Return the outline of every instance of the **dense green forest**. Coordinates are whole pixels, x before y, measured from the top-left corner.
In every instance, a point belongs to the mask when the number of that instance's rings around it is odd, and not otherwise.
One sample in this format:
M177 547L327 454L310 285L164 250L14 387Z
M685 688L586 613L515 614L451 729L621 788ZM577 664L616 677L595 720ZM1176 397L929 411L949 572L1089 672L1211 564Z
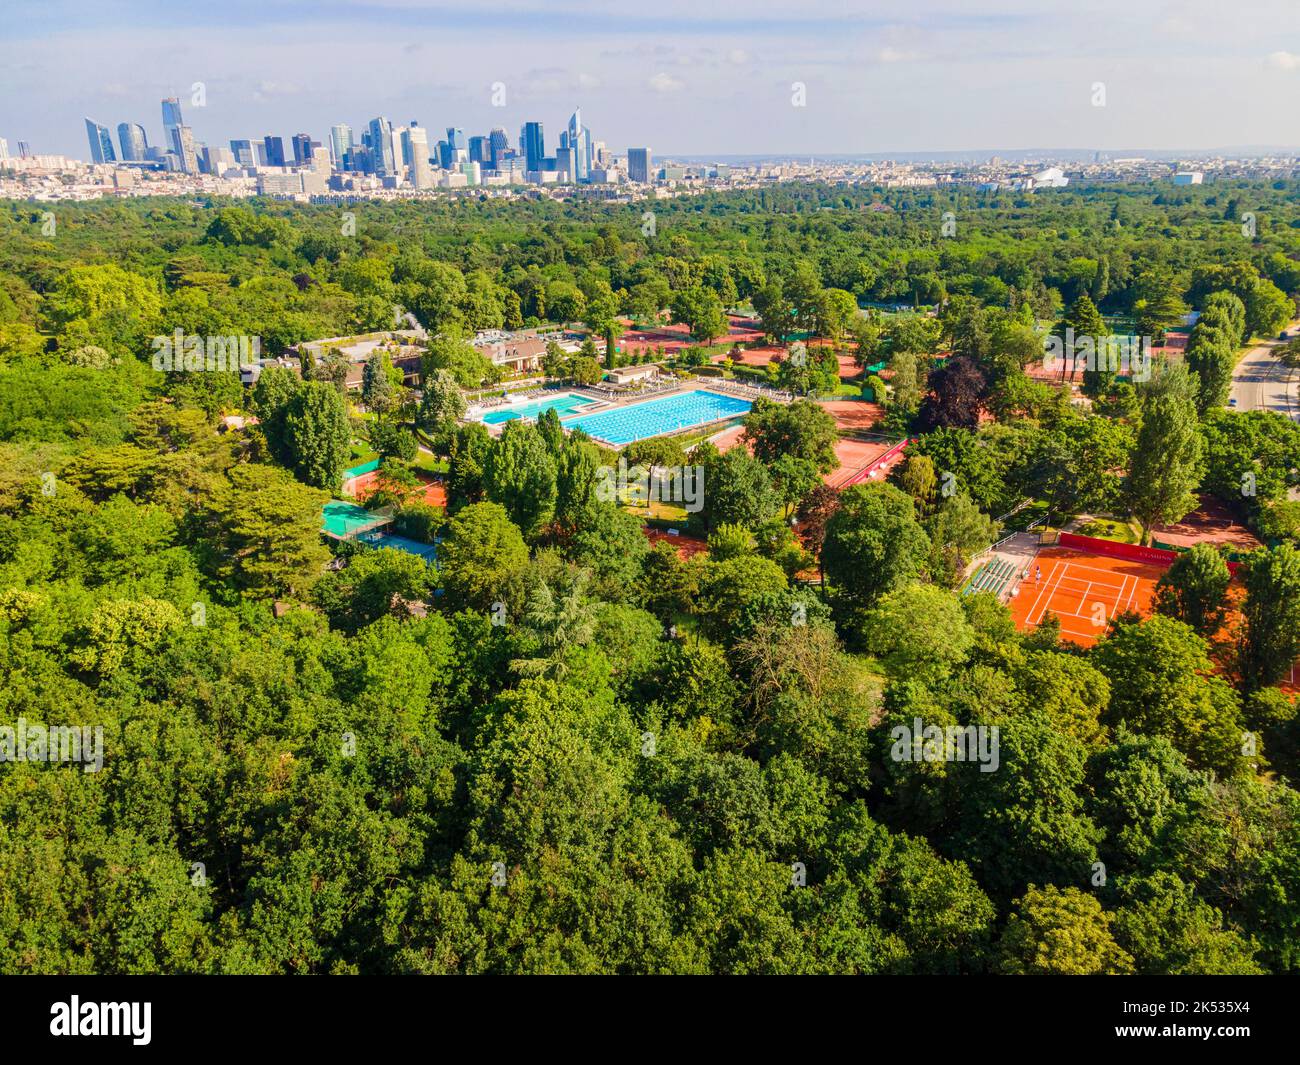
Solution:
M0 763L0 973L1286 973L1300 970L1300 724L1282 681L1300 649L1300 428L1282 416L1223 407L1237 352L1293 319L1300 290L1300 187L1226 182L1202 187L1106 186L1035 195L793 186L622 205L484 200L337 206L147 200L56 206L0 205L0 724L102 726L104 767ZM918 439L888 481L827 490L837 429L814 398L754 406L746 450L644 441L632 461L703 466L705 506L689 520L710 551L684 560L596 487L615 455L548 417L493 438L463 415L463 389L489 377L464 339L472 330L577 321L604 336L665 311L708 343L722 307L752 311L773 340L811 331L865 365L888 361L883 428ZM1057 514L1120 513L1150 529L1192 510L1199 492L1217 497L1263 540L1230 592L1224 557L1198 547L1171 568L1152 618L1118 617L1092 650L1061 641L1050 623L1022 635L994 596L955 594L967 560L999 533L998 517L1028 499ZM378 359L366 371L360 416L330 365L265 371L254 389L229 372L157 372L151 338L183 334L259 337L264 355L310 340L391 327L396 304L431 332L419 404ZM437 546L438 560L322 539L321 517L361 434L387 459L388 492L410 487L419 439L445 474L449 506L400 505L401 530ZM1161 335L1198 309L1185 360L1143 381L1087 370L1084 407L1024 369L1042 357L1043 328ZM904 742L916 723L996 735L996 767ZM815 363L781 379L801 394L824 390ZM934 306L936 314L880 314L872 305ZM260 419L225 433L222 414Z

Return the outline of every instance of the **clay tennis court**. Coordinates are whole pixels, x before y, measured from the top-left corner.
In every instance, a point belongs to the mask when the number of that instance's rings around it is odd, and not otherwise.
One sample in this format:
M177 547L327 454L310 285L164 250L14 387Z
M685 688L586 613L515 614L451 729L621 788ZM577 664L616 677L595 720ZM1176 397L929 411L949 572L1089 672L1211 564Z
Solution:
M839 489L864 479L864 472L889 451L892 445L887 442L866 441L850 438L840 438L835 445L835 452L840 464L838 468L823 477L823 481L832 488Z
M1093 645L1116 615L1131 612L1146 616L1151 614L1156 584L1164 571L1162 567L1123 559L1101 556L1066 548L1051 547L1041 550L1030 566L1029 578L1023 579L1009 605L1017 627L1023 631L1037 626L1049 612L1060 618L1062 637L1086 646ZM1035 568L1041 571L1041 580L1036 579Z

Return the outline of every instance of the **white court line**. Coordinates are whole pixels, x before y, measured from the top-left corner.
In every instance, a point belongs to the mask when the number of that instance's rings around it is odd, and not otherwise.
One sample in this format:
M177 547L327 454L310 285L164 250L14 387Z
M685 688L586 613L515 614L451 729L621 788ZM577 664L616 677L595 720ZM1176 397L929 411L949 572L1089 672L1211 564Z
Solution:
M1062 564L1061 560L1057 560L1053 569L1046 582L1040 587L1039 592L1026 618L1027 623L1031 625L1037 625L1042 618L1040 613L1038 621L1034 620L1034 614L1045 591L1046 592L1051 581Z

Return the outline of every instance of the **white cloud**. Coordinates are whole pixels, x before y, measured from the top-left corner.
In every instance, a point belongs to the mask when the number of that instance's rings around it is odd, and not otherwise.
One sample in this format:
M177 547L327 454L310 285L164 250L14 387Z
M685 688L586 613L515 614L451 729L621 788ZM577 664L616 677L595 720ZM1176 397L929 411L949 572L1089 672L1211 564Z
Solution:
M877 57L881 63L896 63L916 61L921 58L921 54L917 52L898 49L891 47L885 47L878 52Z
M742 65L748 62L750 57L747 51L743 49L736 48L731 50L728 55L728 58L731 63L737 65Z
M1289 70L1295 69L1300 66L1300 54L1280 50L1272 53L1268 56L1268 61L1271 66L1278 69Z
M666 94L679 91L685 87L685 82L665 72L659 72L650 78L648 84L653 91Z

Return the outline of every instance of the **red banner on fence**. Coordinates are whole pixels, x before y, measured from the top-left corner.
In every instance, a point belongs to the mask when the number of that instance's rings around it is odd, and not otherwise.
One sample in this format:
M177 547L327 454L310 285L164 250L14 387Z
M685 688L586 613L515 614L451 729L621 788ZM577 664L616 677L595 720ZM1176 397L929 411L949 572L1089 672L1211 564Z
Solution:
M1096 554L1165 567L1172 565L1179 553L1175 551L1111 541L1073 533L1061 532L1059 539L1059 546L1071 548ZM1236 575L1238 563L1226 562L1230 572Z

